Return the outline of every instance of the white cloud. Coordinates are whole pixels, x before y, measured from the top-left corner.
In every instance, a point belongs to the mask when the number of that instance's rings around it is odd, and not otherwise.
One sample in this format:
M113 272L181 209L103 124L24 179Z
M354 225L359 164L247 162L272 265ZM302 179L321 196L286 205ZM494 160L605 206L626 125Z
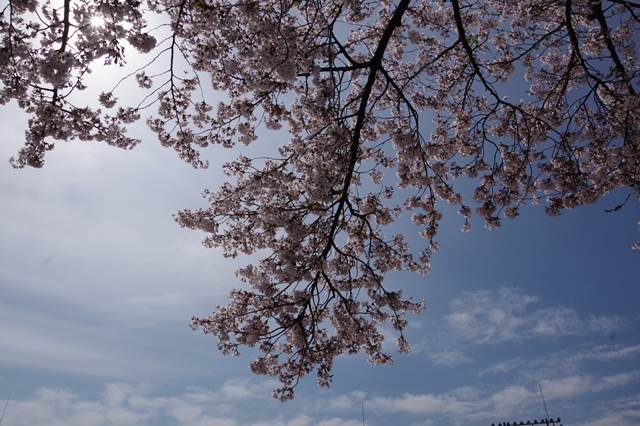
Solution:
M483 369L478 372L478 377L484 377L490 375L508 373L527 365L527 361L520 358L516 358L508 360L499 362L489 367ZM545 360L548 358L547 357L541 358Z
M531 401L535 401L535 391L523 386L515 385L489 392L482 387L466 387L439 394L405 394L399 397L391 398L377 398L373 399L376 409L387 412L403 413L415 416L424 416L428 419L445 418L450 421L475 420L494 418L510 415L517 412L523 407L528 405Z
M0 361L5 365L15 365L33 368L42 368L50 370L93 375L124 378L129 370L135 369L136 359L128 359L127 354L119 353L99 343L101 333L97 331L89 341L95 340L96 345L83 343L79 336L91 336L88 329L77 324L52 318L47 322L45 318L35 316L19 321L12 321L7 311L1 311L0 318L3 323L3 349L0 353Z
M493 365L479 371L478 376L482 378L493 375L509 373L516 371L521 375L532 379L547 376L577 372L584 363L623 361L640 357L640 345L624 345L600 344L587 346L570 351L565 350L547 353L540 357L530 359L516 358L498 362Z
M435 365L441 365L451 367L459 366L464 364L468 364L472 362L472 358L462 350L454 347L448 347L441 342L438 344L424 345L420 352L426 353Z
M191 388L174 396L153 396L151 386L136 386L124 383L108 383L97 398L89 399L68 391L48 388L38 389L30 398L10 401L3 424L14 426L154 426L168 424L178 426L237 426L241 425L262 426L361 426L359 421L336 416L325 408L309 415L301 413L280 414L270 419L261 408L281 403L272 399L266 388L273 385L269 382L258 383L240 379L235 379L223 383L215 389ZM285 406L290 409L295 407Z
M629 410L618 412L611 412L599 418L582 423L578 426L636 426L640 424L640 409L636 410Z
M268 380L257 383L247 379L233 379L225 382L221 388L221 391L224 396L229 399L245 399L255 397L263 397L266 395L270 395L272 390L277 386L277 382Z
M362 426L362 423L360 421L352 420L347 420L340 418L334 417L329 419L324 420L324 419L317 422L317 426Z
M14 426L106 426L110 425L127 426L147 425L149 417L149 412L136 410L121 404L113 405L104 400L96 401L81 400L77 395L64 391L43 388L36 392L32 399L25 401L13 401L9 404L5 419L6 424Z
M149 396L149 387L117 383L106 384L100 398L93 400L82 399L79 395L67 391L45 388L39 389L30 399L10 401L5 419L7 425L18 426L141 426L163 424L169 421L179 426L238 426L236 419L217 416L220 406L229 399L221 390L215 391L196 389L189 390L177 396L169 397Z
M367 395L365 392L359 391L353 391L348 394L336 396L330 399L326 402L322 401L322 406L327 406L334 410L352 410L356 408L360 407L364 400L366 404Z
M171 359L172 354L164 355L150 354L143 344L137 344L144 339L139 336L140 330L134 326L115 325L96 318L64 318L62 313L55 314L47 312L27 311L17 309L0 300L0 323L2 323L2 349L0 353L0 364L9 366L44 370L90 376L113 380L146 380L154 378L160 373L164 376L180 377L201 375L206 370L207 366L184 363L176 363ZM192 332L185 325L185 334ZM152 355L154 362L147 361Z
M622 321L616 317L598 316L592 315L584 317L573 309L562 306L557 306L539 309L534 307L541 300L536 296L528 294L517 288L502 288L496 292L484 290L463 293L461 297L454 299L450 304L451 311L445 318L446 327L464 342L478 344L493 344L535 338L551 337L555 338L574 335L585 335L595 333L608 333L618 329Z
M339 417L323 418L313 419L315 418L302 414L287 420L281 417L267 421L262 421L255 423L251 423L250 426L360 426L362 425L361 421L344 419Z
M595 346L579 351L576 357L577 359L591 361L611 361L631 359L640 356L640 344L636 345L601 345Z
M434 394L405 394L401 396L393 398L376 398L372 401L374 406L378 409L383 411L400 412L416 415L440 414L457 415L467 412L470 408L469 403L455 396L447 394L440 395Z
M596 390L605 390L618 387L625 386L636 381L640 378L640 371L630 371L632 372L627 372L606 376L602 378L600 383L596 385Z
M285 420L281 418L273 419L269 421L262 421L251 423L250 426L311 426L312 418L306 415L299 415L290 420Z
M510 385L491 391L482 386L460 388L438 394L433 393L423 394L405 394L398 397L386 397L376 398L372 400L375 409L385 412L402 413L413 416L440 417L452 420L461 421L465 419L479 421L485 419L503 418L521 413L533 405L537 406L538 402L537 383L532 383L528 386L520 385ZM576 397L586 394L593 394L626 386L639 380L640 376L639 370L623 373L597 377L590 375L577 375L545 380L540 383L547 401L574 401Z
M527 293L520 289L503 287L495 291L481 290L466 292L451 300L448 313L441 320L432 322L423 336L412 342L414 352L427 356L434 364L452 367L473 363L475 359L470 354L470 345L481 346L491 346L535 339L557 339L570 336L587 336L595 334L609 334L620 329L625 323L620 317L600 315L582 314L571 308L563 306L537 307L544 302L540 297ZM500 363L479 372L481 377L491 374L510 372L529 362L519 359ZM629 352L611 353L607 356L628 357L640 352L640 344L638 348L628 348Z
M566 377L557 379L545 380L541 383L546 399L549 400L575 397L581 394L592 392L598 389L594 386L595 384L592 376L584 376L576 375L574 376Z
M330 398L319 396L310 401L303 400L295 406L274 402L264 390L273 383L260 383L237 379L219 384L215 389L192 387L181 393L170 396L155 396L150 386L138 386L122 383L107 384L99 395L92 399L64 390L41 388L29 398L11 401L4 424L15 426L153 426L169 424L179 426L357 426L361 425L359 405L366 394L357 392ZM378 424L385 415L405 421L429 421L435 424L456 424L467 421L479 425L484 421L516 415L538 404L537 382L499 387L484 385L458 387L441 393L404 394L397 396L367 397L366 402L367 424ZM574 375L540 381L548 402L571 404L582 395L598 393L631 385L640 381L640 370L608 375ZM639 409L636 400L632 398L610 405L618 407L615 413L627 412L623 425L630 424L631 413ZM585 425L598 426L613 415L611 409ZM264 409L278 403L278 411ZM352 416L343 414L352 410Z
M224 300L233 279L234 264L200 245L201 235L180 228L171 216L180 209L203 204L200 195L203 188L220 184L224 177L220 167L205 171L197 171L175 158L175 154L150 141L129 152L97 143L79 144L58 144L42 169L13 170L7 159L16 153L22 144L27 117L13 105L3 106L0 128L0 197L4 203L0 225L0 282L3 292L10 290L63 301L123 321L162 321L171 315L187 319L198 310L211 307ZM170 163L172 174L165 173Z
M594 416L592 418L581 423L577 426L637 426L640 422L640 395L634 395L624 399L604 401L601 410L602 414Z

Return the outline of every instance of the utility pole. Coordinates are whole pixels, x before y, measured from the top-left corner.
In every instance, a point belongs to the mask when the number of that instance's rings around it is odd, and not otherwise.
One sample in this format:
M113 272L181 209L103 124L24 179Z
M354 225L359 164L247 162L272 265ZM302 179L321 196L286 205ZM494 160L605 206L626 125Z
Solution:
M365 426L365 422L364 405L364 398L362 401L362 425Z

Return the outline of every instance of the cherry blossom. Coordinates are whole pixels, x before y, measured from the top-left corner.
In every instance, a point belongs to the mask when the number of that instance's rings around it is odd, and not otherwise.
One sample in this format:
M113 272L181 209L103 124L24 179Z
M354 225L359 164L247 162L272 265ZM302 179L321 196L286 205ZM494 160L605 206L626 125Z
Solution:
M257 129L280 130L270 158L239 157L223 166L228 182L205 194L206 207L182 211L175 217L180 225L206 232L205 246L221 248L225 256L255 255L262 258L236 272L244 284L208 317L193 319L192 326L216 337L221 352L236 355L242 347L253 347L261 354L251 365L252 372L278 378L277 398L290 399L300 378L315 371L319 385L329 386L334 359L343 354L365 353L374 365L392 361L383 348L383 323L395 328L399 350L410 350L403 333L408 315L422 311L425 303L408 298L384 280L390 271L429 272L445 203L454 206L462 217L462 230L469 231L474 213L492 230L519 216L526 203L542 204L551 217L607 196L624 198L611 212L637 200L640 193L639 3L627 0L387 0L372 2L353 0L280 1L184 0L60 0L9 0L0 14L0 104L15 101L30 116L23 149L11 161L15 167L40 166L56 141L96 140L129 150L140 142L126 135L126 126L144 117L162 145L174 149L180 158L196 167L207 167L200 154L209 144L229 148L261 142ZM78 106L72 96L85 89L84 77L95 66L123 67L130 52L148 55L147 65L130 73L143 93L137 106L119 102L122 79L102 91L94 105ZM404 218L410 219L425 242L416 248L393 225ZM226 94L222 101L211 102L215 90ZM147 24L149 17L164 22L155 28ZM97 15L102 25L90 24Z

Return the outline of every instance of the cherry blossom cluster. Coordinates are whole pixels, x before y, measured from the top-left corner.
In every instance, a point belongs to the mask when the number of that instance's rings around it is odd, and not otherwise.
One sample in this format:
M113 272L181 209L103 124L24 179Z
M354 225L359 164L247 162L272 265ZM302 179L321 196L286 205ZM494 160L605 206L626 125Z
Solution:
M257 143L259 128L277 131L269 140L278 140L269 158L239 157L223 166L229 181L213 191L205 191L206 207L179 212L176 220L183 226L206 232L205 246L221 248L225 256L254 255L260 259L237 272L244 286L232 292L228 303L206 318L193 318L192 326L217 337L221 352L238 355L240 347L254 347L261 355L250 365L253 372L278 378L277 398L290 399L300 378L315 371L320 385L329 386L333 362L340 354L365 353L374 365L392 361L383 348L383 323L395 328L400 351L410 350L404 335L407 314L420 312L425 307L384 282L390 271L414 271L425 275L439 246L436 238L444 204L455 206L463 220L462 229L469 232L474 213L491 229L499 228L503 220L516 218L527 203L542 204L550 216L597 201L609 193L624 200L610 210L618 210L640 196L640 69L638 39L640 4L630 0L319 0L311 1L249 0L57 1L11 0L0 15L0 103L15 100L30 116L25 145L12 164L40 166L55 140L96 140L129 149L139 142L125 135L127 125L143 117L162 143L195 167L207 167L200 150L211 144L227 148ZM150 57L148 65L129 74L146 94L137 106L124 106L118 100L118 86L99 95L97 107L72 105L72 94L85 88L82 80L96 62L119 67L131 48ZM413 248L407 236L393 231L404 216L410 219L425 243ZM167 20L159 29L149 29L144 19L152 13ZM213 92L225 94L217 104L206 100ZM161 63L165 72L153 73L149 65ZM95 15L104 17L104 25L90 25Z

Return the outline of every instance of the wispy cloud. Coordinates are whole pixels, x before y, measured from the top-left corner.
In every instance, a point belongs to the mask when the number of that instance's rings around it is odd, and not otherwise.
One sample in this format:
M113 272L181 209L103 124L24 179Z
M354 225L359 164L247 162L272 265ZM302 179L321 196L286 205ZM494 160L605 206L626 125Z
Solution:
M541 341L548 340L554 341L566 337L610 334L625 326L625 322L622 317L580 313L572 308L560 305L551 306L538 296L516 288L503 287L496 290L478 290L463 293L449 302L449 311L439 320L434 320L423 336L414 345L415 350L429 357L434 364L452 367L475 362L470 354L474 347L488 347L536 339ZM497 364L493 367L496 373L511 371L523 364L524 360L515 359L504 363ZM633 353L640 351L639 347L627 349ZM600 356L619 356L613 353L607 355L603 352ZM488 374L492 372L486 369L483 374Z
M269 421L263 422L251 423L250 426L361 426L362 422L355 420L348 420L337 417L335 417L319 420L303 414L304 415L299 415L289 420L279 419L274 419Z
M40 388L30 398L12 401L5 419L7 425L16 426L152 426L165 425L188 426L326 426L361 426L359 421L336 416L329 412L305 414L278 414L271 419L258 407L276 403L265 390L273 383L233 379L213 389L194 387L174 396L153 396L151 387L119 383L106 384L99 397L92 399L84 398L75 393L60 389Z
M601 410L601 414L596 416L592 419L579 424L578 426L637 426L640 422L640 395L637 394L623 399L604 401Z
M597 345L589 345L572 350L564 350L546 353L542 356L534 357L529 359L519 358L514 358L498 362L479 371L478 376L483 378L491 375L504 374L519 371L521 375L556 375L560 373L565 373L578 371L582 364L591 362L606 363L616 361L625 361L640 357L640 345L599 344Z
M222 183L223 174L220 167L198 172L174 159L174 154L153 143L143 144L129 153L99 144L60 144L51 155L45 168L14 170L8 164L8 158L17 152L22 142L26 117L15 107L4 108L0 128L0 198L4 202L0 224L0 296L9 291L20 291L63 301L124 321L165 321L168 317L189 319L198 310L208 310L224 300L233 281L235 264L202 247L198 233L181 230L171 216L180 209L201 203L200 190ZM165 173L168 160L172 165L172 174Z
M379 411L400 413L416 416L435 416L452 422L466 419L473 420L505 418L523 411L528 407L539 404L537 387L532 383L528 385L510 385L490 391L480 386L457 389L443 393L411 394L407 393L397 397L381 397L373 399L373 404ZM639 370L625 373L597 377L590 375L577 375L545 380L541 382L547 401L568 401L585 394L594 394L626 386L639 380L640 376Z
M516 288L501 288L497 292L482 290L464 293L461 297L454 299L450 304L451 311L445 318L447 327L464 341L475 344L493 344L535 338L555 338L574 335L585 335L595 333L610 333L620 328L622 320L617 317L590 315L581 315L574 309L560 305L551 307L537 308L541 301L539 297L524 292Z
M63 311L52 313L43 308L41 313L37 308L27 311L17 309L4 302L0 302L0 321L2 328L0 362L2 366L14 368L19 367L35 372L44 371L93 377L101 380L148 380L162 378L192 378L201 376L212 367L203 361L196 363L189 356L190 352L171 346L173 350L160 353L151 353L146 345L153 343L157 349L161 347L157 339L157 331L152 327L142 328L112 323L104 319L82 315L65 317ZM167 327L163 330L164 336L174 336L175 332ZM185 323L182 329L187 337L191 332Z

